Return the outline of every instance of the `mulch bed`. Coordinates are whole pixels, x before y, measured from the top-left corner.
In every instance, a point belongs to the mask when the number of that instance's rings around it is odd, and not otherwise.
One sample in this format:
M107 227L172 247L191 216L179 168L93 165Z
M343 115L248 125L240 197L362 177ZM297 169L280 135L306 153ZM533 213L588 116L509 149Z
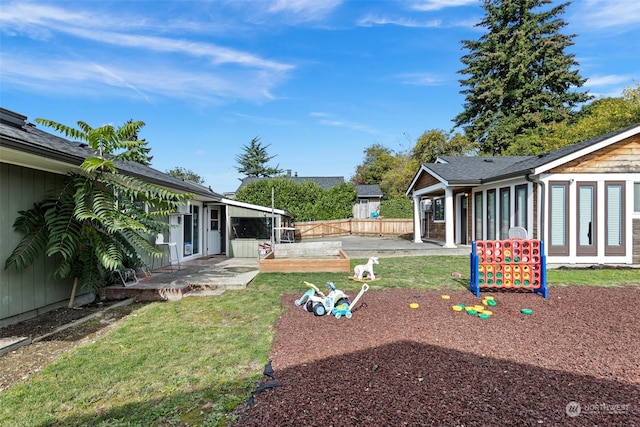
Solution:
M401 290L379 290L366 292L352 318L317 317L294 306L294 300L302 295L284 295L280 301L288 309L277 321L271 356L275 379L265 377L260 386L277 380L278 386L255 394L252 405L242 405L238 412L237 426L490 426L499 425L538 426L542 425L583 426L587 425L636 426L640 417L640 286L614 288L578 287L551 288L548 300L528 292L491 292L497 304L488 320L452 310L454 304L474 305L480 302L468 291L447 292L451 299L441 299L442 292ZM522 315L521 308L530 308L534 314ZM420 305L416 310L408 307L413 301Z

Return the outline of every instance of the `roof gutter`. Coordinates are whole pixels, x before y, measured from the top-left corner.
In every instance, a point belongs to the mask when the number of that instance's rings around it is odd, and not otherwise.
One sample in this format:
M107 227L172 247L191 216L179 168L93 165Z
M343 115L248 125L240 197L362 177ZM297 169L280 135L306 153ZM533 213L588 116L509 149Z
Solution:
M0 138L0 145L1 145L10 149L28 154L40 156L77 166L81 165L84 159L78 156L71 154L61 153L58 151L50 149L46 147L36 147L24 144L20 141L12 137L3 134Z

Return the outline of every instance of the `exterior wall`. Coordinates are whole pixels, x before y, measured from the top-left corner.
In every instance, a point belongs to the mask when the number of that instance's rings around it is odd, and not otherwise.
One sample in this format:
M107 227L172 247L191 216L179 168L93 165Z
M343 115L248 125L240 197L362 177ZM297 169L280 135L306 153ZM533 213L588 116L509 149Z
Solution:
M532 187L532 208L530 211L532 214L532 218L531 225L532 229L530 235L531 238L536 239L540 239L539 235L540 223L540 203L539 205L540 190L538 185L534 184Z
M414 189L419 189L432 186L437 184L441 182L437 180L437 179L430 175L425 173L423 173L418 179L415 184Z
M372 211L379 214L380 210L380 198L363 198L359 199L359 203L353 206L352 210L353 218L358 219L364 219L372 217Z
M445 223L444 221L440 221L434 222L431 215L428 218L428 223L426 224L427 228L424 232L425 232L424 238L428 240L445 241L446 236Z
M640 215L633 213L634 205L633 190L635 182L640 182L640 135L634 136L572 161L550 171L548 180L569 181L570 212L568 213L570 225L569 231L574 234L575 227L574 222L577 215L575 211L575 183L585 181L597 182L598 230L598 248L596 257L576 257L575 248L575 236L570 235L570 253L568 257L548 257L548 262L587 262L603 264L612 263L640 264L640 230L637 224L640 220ZM625 250L625 254L620 256L605 256L604 251L604 211L606 204L604 190L605 182L620 181L625 183L625 234L627 238ZM544 212L547 217L549 212Z
M236 217L250 218L259 217L270 217L271 213L250 209L243 207L229 205L227 208L226 235L229 236L229 257L244 258L257 258L259 253L259 244L271 239L239 238L233 238L234 234L232 228L232 222L231 218ZM275 227L282 227L282 220L280 214L275 214Z
M500 190L508 188L510 192L510 228L516 225L515 217L516 187L526 185L527 191L527 225L524 227L527 231L529 238L536 238L537 226L537 200L535 197L538 193L537 186L523 179L519 179L486 186L481 186L474 188L469 197L469 207L471 224L469 230L470 240L475 240L475 224L473 221L475 209L475 195L479 192L483 192L483 239L488 239L487 232L488 227L487 210L487 191L495 190L496 199L495 212L495 219L494 223L498 240L507 239L508 236L500 236L500 225L499 221L500 217L501 202L500 197Z
M595 174L614 173L640 173L640 134L625 140L624 140L565 164L560 167L551 170L550 173L591 173Z
M7 270L0 268L0 326L29 318L66 304L70 296L72 285L72 280L53 279L52 274L55 267L54 260L44 255L32 265L19 273L13 267ZM54 188L63 182L63 176L0 162L0 241L0 257L3 265L23 236L12 228L19 211L30 209L35 202L42 200L46 192Z
M507 224L501 223L501 215L502 189L510 189L509 229L519 223L518 218L525 222L528 237L546 241L547 259L548 263L587 264L640 264L640 212L634 211L634 185L640 182L640 135L637 134L570 161L561 162L570 158L556 160L558 166L536 177L536 182L531 182L523 175L513 179L476 186L470 190L468 213L467 219L470 241L476 239L475 204L475 194L482 193L482 234L484 239L488 239L487 200L487 191L495 191L495 217L491 222L495 227L495 239L507 239ZM567 189L564 216L555 216L565 222L565 234L550 235L550 222L551 196L549 186L554 181ZM419 197L438 197L442 195L440 182L428 173L422 171L410 190ZM619 185L625 190L621 195L620 212L617 208L613 213L623 218L620 229L615 222L607 221L608 212L606 189ZM422 221L423 236L429 239L444 241L446 237L444 221L434 222L430 215ZM594 213L592 217L578 210L578 185L582 188L594 188ZM456 242L461 243L459 208L460 198L455 196L465 189L461 187L450 187L453 192L453 206L454 216L446 215L446 221L453 221ZM520 215L516 215L517 188L527 187L526 220ZM549 251L552 236L556 241L558 236L564 237L561 243L554 242L553 251ZM622 238L622 245L618 240L618 235L607 234L612 230ZM618 204L618 194L612 199ZM606 231L608 224L613 227Z
M597 174L591 173L551 174L543 177L547 189L545 197L545 209L542 220L544 224L543 240L550 240L550 196L549 182L568 183L568 212L566 212L568 227L568 253L564 255L547 255L547 263L578 264L628 264L637 263L636 248L640 239L640 235L634 223L638 220L637 215L633 211L633 194L634 182L640 182L640 172L628 174L606 173ZM576 247L577 221L577 184L583 182L591 182L596 184L597 192L596 206L597 210L596 227L596 241L597 249L596 254L589 256L578 256ZM609 182L623 182L625 186L624 201L624 227L625 233L624 254L609 255L605 254L606 228L606 219L605 211L606 205L605 184ZM549 242L544 248L549 252ZM587 164L585 169L589 169Z

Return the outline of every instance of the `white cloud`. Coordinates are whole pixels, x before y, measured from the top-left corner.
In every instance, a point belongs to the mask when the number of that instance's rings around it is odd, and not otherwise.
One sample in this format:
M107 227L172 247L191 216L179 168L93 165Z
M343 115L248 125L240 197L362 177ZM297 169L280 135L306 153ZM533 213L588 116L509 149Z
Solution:
M581 23L586 28L611 28L619 30L622 27L626 27L630 26L636 29L640 20L640 2L633 0L586 0L572 3L571 9L576 8L572 12L571 22Z
M274 98L272 92L275 86L284 81L294 66L237 49L225 47L199 39L179 39L154 35L167 30L162 25L134 15L118 17L31 3L9 3L4 5L0 19L0 28L5 34L9 34L1 52L3 81L12 85L39 90L49 93L79 93L98 96L116 95L148 100L155 97L190 98L206 102L234 101L240 99L260 102ZM29 54L22 53L21 42L17 35L27 36L32 47ZM51 49L52 44L59 48Z
M293 66L264 59L248 53L207 43L158 37L95 31L80 29L69 29L68 33L87 40L92 40L118 46L135 48L152 51L171 53L179 53L197 57L203 57L208 59L214 64L235 64L250 67L269 69L277 71L289 71Z
M331 114L319 112L311 112L310 116L318 118L318 122L323 125L333 127L346 128L362 132L373 134L378 134L378 131L366 125L361 123L332 118Z
M237 64L242 66L269 69L277 71L287 71L294 67L290 65L264 59L250 53L244 52L210 43L168 38L135 33L134 30L148 27L150 23L140 19L121 20L102 14L98 20L91 14L52 7L32 5L28 4L10 4L8 8L4 8L1 17L2 28L7 30L11 27L16 31L21 31L31 34L35 33L46 34L50 37L55 33L71 35L82 40L88 40L110 45L159 52L184 54L197 57L204 57L208 59L214 64Z
M591 87L598 87L607 86L628 84L633 81L633 77L629 76L621 75L605 75L601 76L597 76L589 78L584 86Z
M369 27L379 25L393 25L402 27L417 28L433 28L441 26L441 21L437 20L427 21L419 21L414 19L400 18L393 18L369 15L359 19L357 25L365 27Z
M272 13L289 13L297 16L302 20L310 20L323 18L329 13L337 8L342 2L342 0L274 0L268 7L268 11Z
M584 86L589 90L590 94L595 96L597 98L612 97L614 98L621 97L625 88L634 87L638 82L637 76L621 75L601 75L588 78Z
M478 0L421 0L419 1L411 2L410 7L411 9L419 11L433 11L440 10L445 8L472 5L478 4Z
M419 73L407 73L401 74L397 76L403 84L421 86L435 86L440 84L444 81L436 75L432 73Z
M196 71L178 68L170 63L115 63L62 60L23 57L3 52L1 57L3 82L48 93L79 93L95 97L106 96L124 96L148 101L152 98L167 97L209 103L221 103L227 100L240 99L259 102L274 98L270 91L279 81L277 77L249 70L205 71Z

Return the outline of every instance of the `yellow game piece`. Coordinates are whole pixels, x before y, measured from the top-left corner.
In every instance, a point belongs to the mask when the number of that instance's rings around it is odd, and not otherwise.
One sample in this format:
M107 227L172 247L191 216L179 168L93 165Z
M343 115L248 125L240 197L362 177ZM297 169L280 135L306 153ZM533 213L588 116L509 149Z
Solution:
M461 312L463 309L464 308L459 305L456 305L452 306L452 309L457 312Z
M489 310L483 310L483 314L486 314L490 316L494 313L493 312Z
M448 295L442 295L441 298L446 300L450 299L450 296Z
M410 303L409 306L410 308L415 309L419 308L419 304L417 303Z

